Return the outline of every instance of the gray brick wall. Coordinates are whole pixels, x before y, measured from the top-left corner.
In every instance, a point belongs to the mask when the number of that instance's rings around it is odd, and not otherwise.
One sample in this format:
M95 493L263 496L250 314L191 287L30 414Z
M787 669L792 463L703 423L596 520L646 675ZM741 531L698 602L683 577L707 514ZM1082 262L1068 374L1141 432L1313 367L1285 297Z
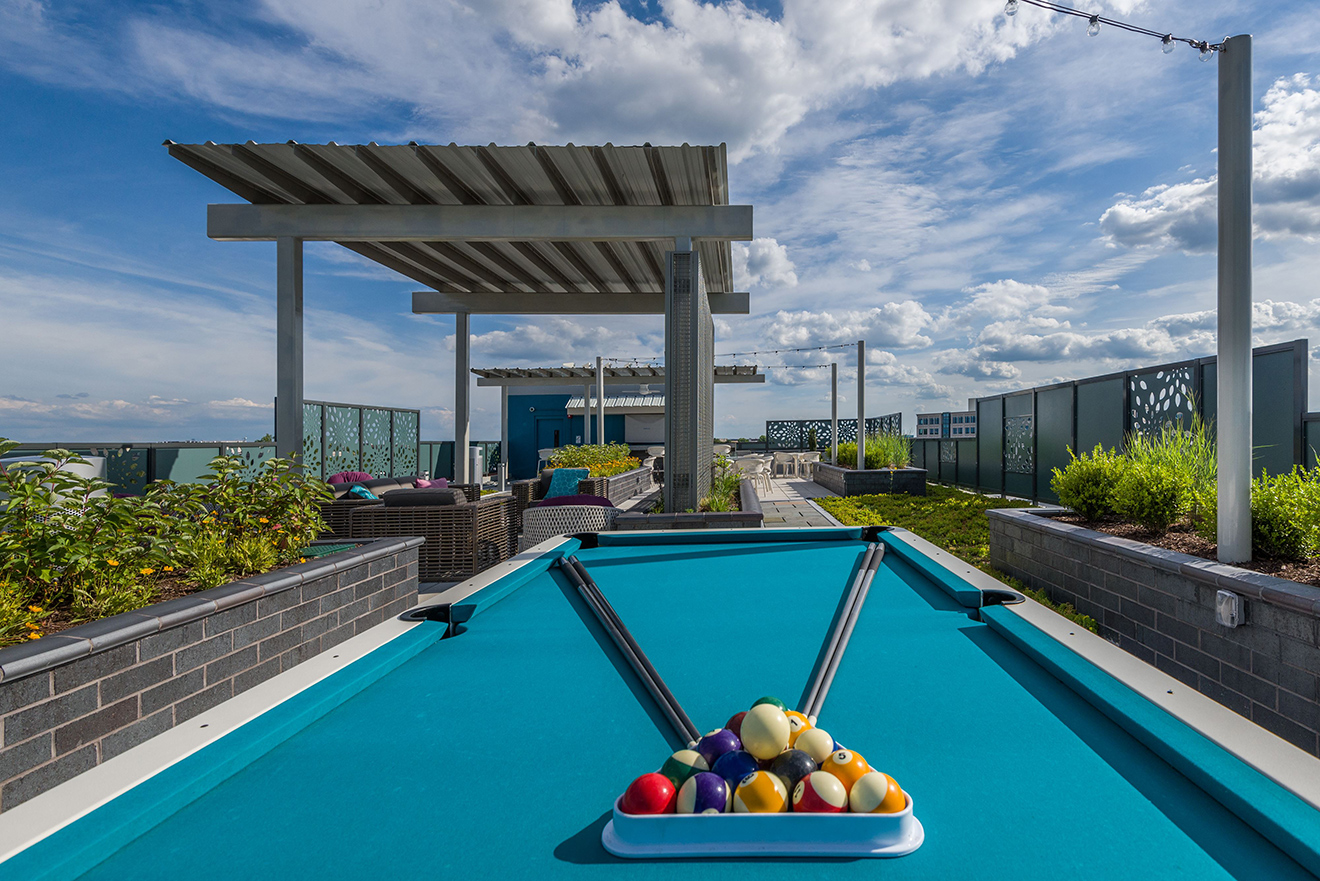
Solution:
M813 481L839 495L848 496L895 493L899 494L926 495L927 470L918 468L861 470L840 468L826 463L815 463L812 469Z
M1101 634L1136 656L1312 754L1320 756L1320 589L1196 558L1058 522L1027 509L989 511L991 562L996 568L1046 592L1055 602L1067 602L1099 622ZM1248 624L1233 629L1215 623L1215 596L1218 589L1232 590L1246 599Z
M191 607L171 601L0 652L0 811L7 810L413 606L418 593L417 540L385 540L241 583L247 590L230 585L193 595ZM51 666L37 651L48 638L69 652L85 633L90 644L81 657ZM138 619L161 622L150 633L98 651L97 645L117 621L121 635L145 628ZM196 609L194 619L170 625L171 617L156 612L173 604L178 618L183 608ZM224 597L251 598L229 605Z

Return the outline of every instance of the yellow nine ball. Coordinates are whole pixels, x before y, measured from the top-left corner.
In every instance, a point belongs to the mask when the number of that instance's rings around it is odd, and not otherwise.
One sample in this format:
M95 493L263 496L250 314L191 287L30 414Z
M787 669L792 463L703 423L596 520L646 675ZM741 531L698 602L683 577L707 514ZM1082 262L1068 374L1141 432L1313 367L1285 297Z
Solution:
M748 775L738 784L733 797L733 809L735 813L769 813L786 812L788 805L788 794L783 782L779 777L766 771L757 771Z
M896 813L906 809L906 796L897 782L884 772L872 771L859 778L853 786L849 794L849 806L853 813Z

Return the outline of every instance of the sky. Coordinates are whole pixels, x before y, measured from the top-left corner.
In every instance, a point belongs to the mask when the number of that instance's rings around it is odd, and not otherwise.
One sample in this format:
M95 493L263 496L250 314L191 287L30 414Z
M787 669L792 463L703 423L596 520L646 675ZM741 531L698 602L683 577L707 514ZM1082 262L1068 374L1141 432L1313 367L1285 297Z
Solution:
M908 432L915 413L963 408L971 397L1215 353L1217 67L1186 45L1165 56L1158 40L1108 28L1088 37L1085 21L1026 5L1007 18L1002 0L852 0L761 2L497 0L84 3L0 0L0 436L33 441L251 440L273 429L275 244L208 241L204 206L238 198L170 157L161 142L448 143L728 143L731 202L754 205L755 241L734 245L736 289L751 291L751 315L717 318L717 354L867 342L867 415L902 411ZM1084 9L1195 40L1253 33L1255 117L1255 341L1259 345L1313 337L1320 326L1320 19L1311 0L1110 0ZM331 243L308 243L305 258L305 396L316 399L421 409L424 439L453 437L453 318L410 314L413 282ZM473 367L547 366L662 354L663 317L473 316ZM792 367L840 361L841 414L856 411L854 349L716 358L766 367L767 384L717 387L716 434L759 436L766 420L829 417L829 370ZM473 391L472 438L498 438L499 390Z

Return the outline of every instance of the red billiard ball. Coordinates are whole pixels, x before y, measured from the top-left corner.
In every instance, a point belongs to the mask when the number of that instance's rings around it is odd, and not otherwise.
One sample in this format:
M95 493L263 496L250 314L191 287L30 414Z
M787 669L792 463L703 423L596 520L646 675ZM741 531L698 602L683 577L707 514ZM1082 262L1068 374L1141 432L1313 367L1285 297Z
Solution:
M849 796L842 782L834 775L824 771L814 771L799 781L793 791L792 808L794 812L838 813L848 809Z
M655 772L642 774L629 785L620 802L620 808L627 814L658 814L675 812L677 791L672 781L663 775Z
M736 714L727 721L724 727L732 732L741 739L741 727L743 720L746 716L748 712L744 711Z

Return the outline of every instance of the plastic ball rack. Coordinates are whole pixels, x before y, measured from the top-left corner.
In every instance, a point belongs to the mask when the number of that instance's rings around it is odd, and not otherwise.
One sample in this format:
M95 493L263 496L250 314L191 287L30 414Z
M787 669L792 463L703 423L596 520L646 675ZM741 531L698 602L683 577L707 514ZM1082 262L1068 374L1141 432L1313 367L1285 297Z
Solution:
M908 795L905 810L892 814L814 813L753 814L749 813L631 815L623 812L616 798L612 818L601 833L603 846L618 857L644 859L708 857L898 857L915 851L924 841L924 828L914 814L912 797Z

